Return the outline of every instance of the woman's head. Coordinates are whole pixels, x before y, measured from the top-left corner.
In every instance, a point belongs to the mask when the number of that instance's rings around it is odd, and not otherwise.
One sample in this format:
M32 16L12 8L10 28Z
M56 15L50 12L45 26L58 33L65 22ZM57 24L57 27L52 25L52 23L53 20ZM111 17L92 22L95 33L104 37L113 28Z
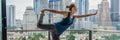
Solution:
M74 12L78 11L77 10L77 8L75 4L73 3L71 4L66 6L67 9L68 7L69 11Z

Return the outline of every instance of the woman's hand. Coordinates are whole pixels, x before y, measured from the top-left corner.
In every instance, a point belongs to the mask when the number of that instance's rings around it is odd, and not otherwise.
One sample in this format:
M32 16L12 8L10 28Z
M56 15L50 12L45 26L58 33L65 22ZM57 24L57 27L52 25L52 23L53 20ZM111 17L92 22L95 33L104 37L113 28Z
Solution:
M45 9L41 10L41 15L45 16L43 15L45 15L44 12L48 9Z
M39 15L46 16L44 15L46 14L42 13Z
M41 13L43 13L48 9L43 9L42 8Z
M99 12L98 11L97 9L94 15L95 15Z

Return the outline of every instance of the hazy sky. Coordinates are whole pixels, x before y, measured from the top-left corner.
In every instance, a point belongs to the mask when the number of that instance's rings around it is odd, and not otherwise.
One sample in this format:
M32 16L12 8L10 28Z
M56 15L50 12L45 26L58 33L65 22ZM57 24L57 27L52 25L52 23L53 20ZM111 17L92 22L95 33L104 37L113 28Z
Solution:
M5 0L7 1L7 5L15 5L16 9L15 13L16 17L16 19L22 19L23 17L23 15L27 6L33 6L33 0ZM89 0L89 6L90 8L88 9L97 9L97 4L100 4L102 0ZM108 0L109 2L111 1L109 0Z
M15 9L16 7L15 11L16 19L22 19L23 17L23 15L27 6L33 6L33 0L6 0L7 2L6 1L7 5L12 5L10 4L15 5Z

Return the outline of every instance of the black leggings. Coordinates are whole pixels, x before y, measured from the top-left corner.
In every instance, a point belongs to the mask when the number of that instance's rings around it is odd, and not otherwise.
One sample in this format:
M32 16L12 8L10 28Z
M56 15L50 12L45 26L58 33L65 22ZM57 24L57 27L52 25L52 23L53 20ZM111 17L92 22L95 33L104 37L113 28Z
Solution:
M43 17L45 16L42 15L41 14L37 24L37 27L42 29L50 31L52 34L52 39L55 40L59 40L59 38L56 28L57 27L53 24L42 24L43 22Z

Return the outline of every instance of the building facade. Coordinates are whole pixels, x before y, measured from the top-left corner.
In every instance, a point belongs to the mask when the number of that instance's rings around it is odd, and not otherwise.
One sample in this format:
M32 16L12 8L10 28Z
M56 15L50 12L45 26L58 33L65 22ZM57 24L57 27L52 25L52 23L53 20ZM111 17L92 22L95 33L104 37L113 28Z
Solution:
M111 22L110 13L110 9L108 0L102 0L101 4L100 5L101 7L99 11L100 11L99 14L99 25L102 26L111 26Z
M8 29L11 27L15 27L15 6L13 5L7 5L6 9L7 11L7 15L6 13L7 19L7 25Z
M23 30L32 30L37 29L37 25L36 27L37 23L37 17L35 16L37 16L34 11L32 7L27 7L24 14L23 15Z
M111 0L111 15L112 25L117 27L118 29L120 26L119 24L120 20L120 0Z
M96 23L97 25L98 19L98 14L97 14L93 16L88 17L90 18L88 19L92 22ZM96 12L96 9L92 9L88 11L90 12L89 13L93 14L94 13Z
M89 10L89 0L75 0L75 2L77 6L78 9L77 14L84 15L84 14L88 14ZM89 21L89 19L88 18L84 18L79 21Z
M120 18L119 19L120 11L120 6L119 8L120 4L120 2L119 4L120 0L111 0L111 13L112 21L114 22L118 22Z
M18 27L23 27L23 21L19 19L16 19L15 22L15 26Z
M82 15L90 13L89 12L89 0L75 0L75 2L77 6L78 9L76 14ZM92 22L90 22L89 18L91 17L85 17L87 18L82 18L78 20L75 24L76 26L75 27L79 29L81 28L90 29L91 26L90 26Z

